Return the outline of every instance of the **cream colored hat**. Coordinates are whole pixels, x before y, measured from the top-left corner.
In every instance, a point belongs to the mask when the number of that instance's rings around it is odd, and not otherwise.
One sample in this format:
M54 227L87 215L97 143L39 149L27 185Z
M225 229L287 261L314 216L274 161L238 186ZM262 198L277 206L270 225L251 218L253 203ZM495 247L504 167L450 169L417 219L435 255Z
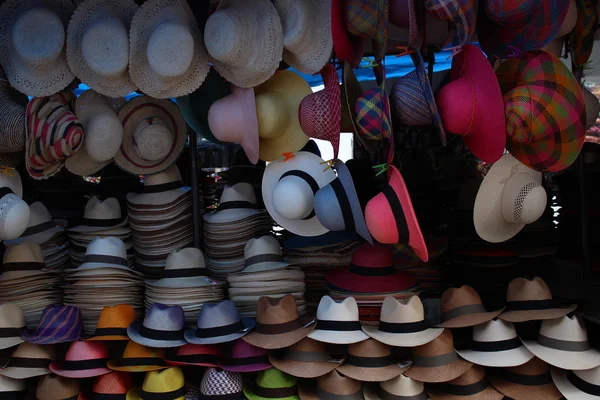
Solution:
M187 95L199 88L209 72L209 59L199 27L186 1L182 0L147 0L136 13L131 24L130 37L130 49L129 70L132 80L140 90L149 96L163 99Z
M58 233L62 231L67 227L67 220L53 220L50 213L44 204L38 201L33 203L29 206L30 212L29 221L27 225L27 228L19 238L9 241L4 241L5 245L9 245L18 244L24 242L30 242L37 243L41 245L48 241Z
M18 346L12 354L8 365L4 370L0 371L0 375L16 379L24 379L36 376L45 375L50 373L49 367L50 363L56 359L54 346L48 345L40 345L24 342Z
M136 90L136 86L132 82L128 72L129 56L129 29L134 15L139 7L133 0L85 0L80 3L74 13L69 24L67 34L67 60L72 71L83 82L97 92L110 97L122 97Z
M18 304L10 303L3 304L0 304L0 349L6 349L22 343L21 334L26 327L23 312Z
M399 376L388 381L382 382L378 386L372 385L366 385L364 391L364 398L367 400L389 400L394 399L425 400L429 399L425 391L424 384L407 377L404 375L399 375Z
M284 262L281 247L276 238L270 235L265 235L260 237L250 239L247 243L244 248L245 267L243 272L248 273L252 272L271 271L289 267L288 263Z
M219 201L219 205L215 211L204 215L204 221L211 223L225 224L241 220L253 216L262 212L257 207L256 195L252 185L246 182L241 182L234 185L227 185L223 190L221 197Z
M68 67L64 49L65 43L65 31L72 13L75 9L75 5L70 0L6 0L0 6L0 62L11 85L19 91L29 96L38 97L52 95L62 90L73 81L75 77Z
M12 280L32 276L44 274L43 269L45 268L45 264L42 250L39 244L28 242L7 247L3 259L3 271L0 275L0 281Z
M205 27L204 36L208 52L212 58L211 62L219 74L234 85L244 88L254 87L263 83L273 75L279 66L283 52L283 41L282 24L277 11L270 0L248 0L244 1L226 0L221 0L216 12L209 17Z
M552 368L552 378L556 386L565 399L572 400L597 400L600 396L600 367L590 369L586 370L570 371L557 368Z
M91 241L87 248L82 264L72 272L79 272L87 269L106 268L129 270L129 265L127 259L127 251L124 242L120 239L113 237L102 238L98 237Z
M88 200L85 209L82 224L69 229L70 232L83 233L87 233L103 231L120 227L127 225L127 217L123 218L121 214L121 209L119 201L115 198L108 198L103 201L94 196Z
M314 331L309 334L308 337L321 342L336 344L350 344L360 342L369 338L361 329L361 325L359 321L359 312L356 300L352 297L348 297L341 302L337 302L328 296L323 296L320 301L317 310L317 325Z
M484 240L494 243L503 242L513 237L527 225L533 223L541 217L546 208L547 195L542 183L542 174L523 165L510 154L506 154L491 167L480 186L475 202L473 218L477 234Z
M162 279L155 281L146 281L147 287L185 288L205 286L212 286L207 276L208 271L206 267L204 256L201 250L192 247L179 250L173 250L167 258L165 268Z

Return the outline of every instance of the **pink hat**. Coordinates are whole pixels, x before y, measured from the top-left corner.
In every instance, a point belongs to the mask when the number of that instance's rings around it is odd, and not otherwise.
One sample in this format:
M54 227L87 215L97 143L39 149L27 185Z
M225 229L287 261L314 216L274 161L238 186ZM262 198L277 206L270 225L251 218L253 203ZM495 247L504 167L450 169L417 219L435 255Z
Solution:
M167 357L166 361L167 365L174 366L199 366L216 367L219 354L219 351L216 345L209 345L205 344L201 345L195 344L186 344L178 349L176 355Z
M258 122L256 111L254 88L241 88L231 84L232 91L231 94L216 101L212 104L208 112L208 125L215 138L223 142L239 143L244 150L250 162L255 165L258 161L259 149Z
M105 344L99 341L76 341L71 344L66 354L65 360L61 362L54 362L50 364L49 369L57 375L68 378L83 378L94 377L109 373L111 370L107 368L108 350Z
M506 142L506 126L504 112L504 103L501 90L493 69L483 53L478 47L470 44L463 46L462 51L453 57L449 83L441 88L436 96L437 106L446 130L462 136L466 145L475 156L489 163L496 162L503 154Z
M272 367L268 357L268 351L252 345L241 339L238 339L232 343L230 349L227 355L220 358L218 364L221 369L231 372L253 372L265 370Z
M368 202L365 211L365 219L370 232L377 241L384 244L394 244L405 242L407 235L409 245L424 262L428 262L428 251L405 183L398 169L394 166L389 166L388 173L389 182L387 187L380 193Z

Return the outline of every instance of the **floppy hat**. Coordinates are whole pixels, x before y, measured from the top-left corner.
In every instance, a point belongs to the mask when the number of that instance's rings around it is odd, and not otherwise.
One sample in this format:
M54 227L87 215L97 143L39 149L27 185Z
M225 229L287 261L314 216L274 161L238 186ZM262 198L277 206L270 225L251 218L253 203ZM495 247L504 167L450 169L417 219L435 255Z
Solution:
M314 328L313 320L307 323L299 319L298 308L294 296L289 294L279 298L275 298L263 296L259 299L257 308L256 323L254 330L247 335L242 339L255 346L267 349L278 349L290 346L298 342L309 334Z
M204 373L200 387L200 394L198 395L198 399L214 399L233 400L242 398L243 382L240 374L208 367Z
M129 271L129 265L127 259L127 251L124 242L120 239L110 236L105 238L97 237L89 243L82 264L74 272L78 272L90 269L94 269L107 268L124 270Z
M574 304L569 306L562 306L552 299L552 295L549 288L542 278L536 277L531 280L524 278L516 278L510 282L507 290L506 307L504 312L498 317L506 321L515 322L522 322L534 320L543 320L563 317L572 312L578 307Z
M232 185L226 185L219 200L219 205L216 210L203 216L205 222L218 224L229 223L247 218L258 214L261 212L258 208L255 191L252 185L246 182L242 182Z
M147 281L146 285L151 287L166 288L183 288L205 286L210 286L207 276L208 270L205 264L204 256L201 250L189 247L179 250L173 249L167 258L162 279L154 281Z
M262 84L274 74L282 59L284 40L281 20L274 5L269 0L255 0L240 2L227 0L220 1L216 11L207 20L204 32L204 39L214 67L226 80L239 87L248 88Z
M262 182L262 194L266 209L274 220L285 229L293 233L303 236L317 236L329 232L319 221L314 212L314 198L319 189L324 187L337 177L331 169L324 170L323 161L319 156L306 152L296 152L288 159L271 162L266 167Z
M315 330L310 333L308 337L315 340L326 343L339 344L346 344L355 343L369 338L361 329L358 306L355 299L351 297L345 299L341 302L337 302L328 296L323 296L320 301L317 310L317 321Z
M183 308L179 306L169 306L158 303L154 303L147 312L143 321L137 321L131 324L128 328L128 337L137 343L146 346L163 348L178 347L186 344L184 337L186 326Z
M19 196L15 194L11 188L5 186L0 188L0 240L11 240L16 239L22 235L27 228L28 221L30 217L30 209L26 202L22 200Z
M264 370L272 367L268 355L268 350L259 348L248 343L242 339L235 340L237 341L232 342L227 353L219 358L218 363L219 367L230 372L255 372Z
M190 191L190 187L184 185L178 166L174 164L165 170L155 174L145 176L144 185L141 193L128 193L127 197L127 201L130 206L150 206L167 205L173 203L181 197Z
M187 125L177 106L169 100L161 100L146 96L139 96L131 100L120 110L118 115L123 125L123 141L120 149L114 158L115 163L124 170L132 174L150 175L163 171L176 162L184 147L187 135Z
M598 394L600 391L599 366L591 369L586 370L570 371L557 368L552 368L552 378L556 387L564 397L563 398L577 400L593 400L599 398Z
M450 36L449 41L452 46L462 47L468 42L475 31L478 13L478 0L425 0L425 6L429 14L436 19L447 22Z
M410 369L404 372L407 377L422 382L434 383L445 382L455 379L471 368L473 363L460 359L454 349L453 335L450 329L445 329L439 336L432 341L424 345L418 346L412 348L412 363Z
M253 238L248 241L244 248L245 267L242 272L247 273L279 270L280 269L286 268L290 265L284 261L280 244L274 236L270 235L264 235L262 236Z
M51 374L42 377L38 383L35 395L36 395L37 400L52 400L61 399L71 400L77 399L80 393L80 379L72 379L66 378L56 375Z
M25 381L19 380L14 379L0 375L0 397L7 399L12 399L17 400L25 398L26 392Z
M178 348L177 353L171 356L167 356L166 363L170 366L196 366L217 367L217 360L219 356L219 350L216 345L187 344Z
M3 259L2 273L0 275L0 281L6 281L16 279L20 279L44 274L45 265L43 253L39 244L29 242L25 242L17 245L8 246L4 254Z
M66 38L66 53L69 67L76 76L97 92L110 97L121 97L135 91L137 87L132 82L128 72L129 56L129 29L134 15L139 7L133 0L122 1L114 0L104 0L100 1L86 0L79 3L69 23Z
M491 385L486 376L483 368L479 366L474 366L457 378L446 383L441 383L431 384L426 388L431 400L456 400L460 399L479 400L502 400L505 396L499 392Z
M584 142L586 120L583 93L578 82L566 66L555 55L542 51L537 50L524 53L519 58L512 58L501 64L495 72L503 95L505 106L507 141L506 146L509 152L522 163L539 172L555 172L566 168L574 162L582 148ZM559 9L558 4L553 10Z
M124 400L127 393L133 386L133 382L132 375L128 373L114 371L107 374L94 378L91 393L86 393L82 399L81 394L78 400L92 400L106 398L104 399Z
M487 311L484 306L478 293L470 286L464 285L458 288L450 288L444 291L440 300L441 323L435 326L447 328L459 328L475 326L491 320L499 316L505 308L493 311Z
M327 374L320 377L316 380L316 387L312 388L307 385L301 385L299 388L299 395L302 400L335 399L362 400L364 397L361 388L361 382L345 376L334 370Z
M38 344L54 344L72 342L80 339L83 331L81 311L76 307L68 306L49 305L44 309L37 327L35 330L27 330L22 333L22 339L29 343Z
M577 20L575 26L571 32L569 38L569 43L571 58L578 67L585 65L590 58L593 46L595 30L598 20L598 15L595 1L589 0L575 0L577 11Z
M10 303L0 304L0 349L6 349L22 343L21 334L25 328L25 322L23 312L21 308L18 304Z
M41 1L29 2L21 0L4 1L0 9L0 56L2 67L12 87L29 96L49 96L63 89L72 82L75 77L68 67L64 51L65 39L65 30L76 5L66 0L54 0L50 2Z
M337 367L336 370L350 378L365 382L379 382L388 380L396 377L408 369L408 366L402 367L397 364L391 351L391 347L376 340L372 339L367 339L361 342L348 345L347 355L343 364Z
M139 400L155 398L174 400L185 400L186 396L186 392L184 375L181 369L177 367L171 367L161 371L149 371L146 375L141 389L134 387L127 393L126 400Z
M379 400L395 398L398 399L425 400L429 400L423 383L414 380L403 375L399 375L399 376L388 381L382 382L377 386L371 385L366 385L364 391L364 396L365 400Z
M506 127L504 102L502 97L502 93L493 69L483 52L476 46L469 44L463 47L460 53L453 57L449 83L443 86L437 94L436 101L445 129L450 132L460 135L468 148L475 156L489 163L494 163L502 156L506 142Z
M188 343L199 344L213 344L229 342L240 338L248 333L255 326L255 321L250 318L240 318L234 303L230 300L225 300L218 303L204 303L198 317L196 329L188 329L185 333L185 338Z
M22 159L26 141L25 116L25 109L29 100L27 96L19 92L12 87L8 81L0 79L0 145L2 155L7 157L14 156ZM7 164L0 163L3 166Z
M165 355L163 349L147 347L130 340L127 345L120 360L110 360L107 365L111 370L126 372L144 372L165 369L167 366L165 362Z
M23 233L19 238L12 240L5 240L4 244L8 246L25 242L33 242L41 245L48 241L57 234L66 228L67 224L66 220L59 219L53 220L51 214L43 203L39 201L37 201L29 205L30 214L26 230Z
M57 375L69 378L87 378L101 375L111 372L107 367L108 350L105 344L99 341L75 341L70 346L66 353L64 361L50 363L49 369Z
M524 400L558 400L563 398L552 380L551 369L548 364L535 357L521 366L502 369L494 369L490 371L489 379L496 389L503 394L512 398L521 398Z
M358 37L372 40L373 53L376 60L382 59L385 55L388 36L389 14L389 0L344 0L343 14L346 27L350 33Z
M81 225L69 228L69 232L82 233L94 233L100 231L104 231L113 229L127 225L127 216L123 217L121 213L121 208L119 202L116 198L111 197L101 201L98 197L92 196L88 201L85 208L84 215Z
M496 243L505 241L513 237L527 225L537 221L545 211L547 203L547 195L542 183L542 174L524 165L509 154L505 154L502 158L491 167L478 190L474 205L473 220L478 236L489 242Z
M131 305L125 304L122 304L114 306L108 306L103 308L97 323L93 337L86 339L90 341L105 341L128 340L127 331L128 326L136 320L136 314L134 309Z
M299 378L316 378L324 375L334 370L339 364L333 361L327 351L326 343L316 341L307 337L289 347L284 349L277 353L273 352L269 355L269 359L272 365L279 370Z
M256 379L253 385L244 386L243 391L247 399L252 400L265 400L269 399L288 400L300 400L298 393L297 378L289 375L275 368L272 368L267 370L258 372Z
M53 346L45 346L33 344L25 342L21 344L15 349L10 358L8 365L4 369L0 371L0 375L16 379L24 379L37 376L50 374L49 366L52 361L56 359L55 350Z
M374 239L381 243L388 244L394 244L408 240L408 244L423 261L427 263L428 257L427 248L404 180L396 166L390 165L388 171L388 185L379 194L369 201L365 209L365 219L370 232Z

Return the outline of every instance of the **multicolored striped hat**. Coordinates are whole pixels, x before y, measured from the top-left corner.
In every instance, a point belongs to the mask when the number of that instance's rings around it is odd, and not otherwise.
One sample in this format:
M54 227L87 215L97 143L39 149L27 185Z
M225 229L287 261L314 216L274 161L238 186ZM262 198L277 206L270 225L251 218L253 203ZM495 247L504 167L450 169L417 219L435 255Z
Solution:
M583 66L589 59L591 54L594 41L594 35L597 29L598 19L597 4L598 0L575 0L578 13L577 22L569 37L571 58L577 67Z
M81 312L77 307L71 306L48 305L44 310L37 328L33 331L29 330L23 332L21 338L27 342L35 344L54 344L72 342L80 339L83 331L82 318Z
M555 172L565 169L574 162L583 146L585 135L586 116L582 89L570 71L555 55L539 50L525 52L519 57L506 60L496 71L505 103L505 113L507 128L507 150L522 163L540 172Z
M389 16L389 7L388 0L344 0L344 7L343 7L345 23L348 30L354 35L361 38L373 40L373 50L376 59L382 59L385 54L388 36Z
M462 46L468 42L474 33L477 19L478 1L474 0L426 0L425 3L426 8L430 15L439 20L448 22L449 32L449 42L454 46Z

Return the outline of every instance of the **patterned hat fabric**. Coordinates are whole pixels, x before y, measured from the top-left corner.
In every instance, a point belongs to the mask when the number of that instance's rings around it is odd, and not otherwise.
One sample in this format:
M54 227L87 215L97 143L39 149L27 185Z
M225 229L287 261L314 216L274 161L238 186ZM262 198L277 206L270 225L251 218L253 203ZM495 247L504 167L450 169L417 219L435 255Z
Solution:
M594 36L598 23L597 0L575 0L578 13L577 22L569 37L571 57L576 66L580 67L587 63L591 55L594 41Z
M348 32L344 19L344 0L332 0L331 19L331 31L334 47L335 55L340 62L345 62L350 64L352 68L358 67L364 53L365 42L362 38L354 36Z
M25 331L22 335L22 339L29 343L38 344L56 344L76 341L80 338L83 332L82 316L80 311L77 307L69 306L56 306L50 305L45 308L43 312L39 323L35 331Z
M469 41L475 30L477 18L478 4L478 0L426 0L425 3L426 8L430 15L439 20L448 22L449 28L449 40L452 46L462 46Z
M539 50L525 52L521 57L510 59L501 64L496 73L503 94L507 127L507 150L522 163L540 172L554 172L562 170L573 164L583 146L585 135L586 116L583 93L576 79L564 64L555 55Z
M424 38L425 12L424 2L411 0L389 0L389 19L390 23L409 31L408 46L416 48L420 50L422 46Z
M382 59L385 54L388 36L389 18L389 7L388 0L343 0L344 4L344 17L347 29L355 36L367 39L372 39L374 52L376 59Z
M226 399L242 398L242 390L243 386L242 377L240 374L214 368L209 368L205 371L200 388L200 398L211 398L215 396L219 396L219 398Z

